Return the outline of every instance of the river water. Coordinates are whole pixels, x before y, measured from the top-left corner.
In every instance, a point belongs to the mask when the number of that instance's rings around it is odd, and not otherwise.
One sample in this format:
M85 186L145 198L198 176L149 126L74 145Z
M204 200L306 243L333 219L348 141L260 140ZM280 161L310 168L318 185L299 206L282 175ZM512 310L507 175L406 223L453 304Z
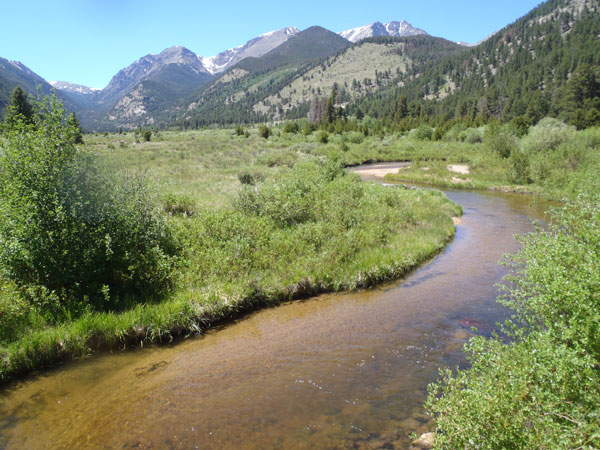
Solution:
M472 334L471 325L478 325L481 334L489 334L509 313L495 302L497 290L494 286L507 271L497 263L503 254L517 251L518 243L512 236L533 230L531 218L542 218L542 205L530 205L532 198L510 194L452 191L446 195L463 206L464 214L454 239L444 252L402 281L361 292L320 296L261 311L205 335L174 344L129 352L99 355L50 370L7 386L0 395L0 448L212 448L216 449L343 448L407 448L410 432L426 432L431 426L423 408L427 384L437 379L439 367L465 365L461 347Z

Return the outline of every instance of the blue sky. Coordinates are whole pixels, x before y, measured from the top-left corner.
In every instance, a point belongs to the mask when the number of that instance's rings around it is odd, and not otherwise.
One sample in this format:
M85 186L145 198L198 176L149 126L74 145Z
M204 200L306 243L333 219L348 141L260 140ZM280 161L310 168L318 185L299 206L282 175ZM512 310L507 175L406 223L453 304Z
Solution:
M157 53L170 46L181 45L203 56L211 56L224 50L244 43L257 35L288 26L304 29L313 25L319 25L336 32L378 21L406 20L433 35L457 41L476 42L517 19L539 4L540 0L455 0L336 1L308 0L296 2L274 1L227 0L206 2L189 0L33 0L25 1L5 0L2 6L3 16L0 26L0 57L20 61L47 80L65 80L93 87L104 87L115 73L148 53Z

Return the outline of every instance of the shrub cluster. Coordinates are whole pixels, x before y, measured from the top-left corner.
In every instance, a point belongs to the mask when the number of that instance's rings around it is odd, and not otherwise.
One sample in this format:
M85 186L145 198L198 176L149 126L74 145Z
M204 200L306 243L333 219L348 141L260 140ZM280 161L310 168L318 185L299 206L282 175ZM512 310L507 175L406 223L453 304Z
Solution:
M80 315L83 311L118 309L138 296L149 298L166 290L170 284L172 257L175 250L168 228L141 178L111 176L90 156L74 146L78 131L67 124L64 110L56 97L34 102L35 117L33 125L19 120L5 129L0 156L0 269L3 278L15 282L29 301L50 317Z
M432 385L428 406L437 419L436 448L470 448L487 449L510 448L540 448L553 449L576 448L597 448L600 444L600 370L600 275L597 269L600 263L600 209L598 198L582 199L555 212L550 230L533 233L522 238L524 247L511 261L513 272L506 280L502 302L516 311L515 319L507 324L506 332L511 339L509 343L498 337L492 339L474 338L467 347L472 367L454 374L446 370L442 382Z

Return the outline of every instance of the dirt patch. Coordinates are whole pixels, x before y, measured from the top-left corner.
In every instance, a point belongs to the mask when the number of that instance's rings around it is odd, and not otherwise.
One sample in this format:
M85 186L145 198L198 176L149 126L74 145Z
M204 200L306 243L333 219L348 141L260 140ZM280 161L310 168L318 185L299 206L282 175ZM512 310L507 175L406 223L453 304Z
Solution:
M447 167L449 171L460 174L469 174L470 172L470 167L467 165L448 165Z
M380 178L384 178L388 174L396 174L404 168L374 168L372 169L364 169L356 170L355 173L368 176L372 176Z

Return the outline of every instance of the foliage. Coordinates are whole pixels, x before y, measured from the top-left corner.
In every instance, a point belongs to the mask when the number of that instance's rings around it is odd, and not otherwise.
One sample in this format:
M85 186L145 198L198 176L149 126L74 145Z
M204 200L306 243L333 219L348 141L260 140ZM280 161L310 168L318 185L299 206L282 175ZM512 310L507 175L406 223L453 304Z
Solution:
M78 314L89 308L99 310L116 308L128 299L138 295L149 297L164 290L169 285L172 249L168 229L151 202L141 179L121 179L105 174L89 155L78 151L74 144L80 131L70 126L60 102L54 96L34 102L35 117L32 125L19 121L7 129L0 156L0 170L3 174L0 191L2 213L0 217L0 267L5 277L12 280L25 290L46 293L43 297L53 301L37 305L50 314ZM39 296L28 295L35 304Z
M287 122L284 127L284 132L287 133L291 133L295 134L298 133L300 128L297 122L293 121L289 122Z
M329 134L325 131L321 130L323 131L319 131L316 138L318 142L319 142L323 144L327 144L329 140Z
M11 126L16 125L19 120L30 125L34 123L34 113L32 105L30 104L24 91L20 86L18 86L12 91L10 101L7 105L5 117L6 126Z
M600 210L597 197L583 198L554 212L550 230L540 230L522 238L524 246L510 261L513 271L504 284L503 303L515 311L516 316L505 330L512 339L509 343L497 337L491 339L475 338L467 347L472 367L454 374L447 370L441 383L432 384L428 406L435 415L438 431L436 448L545 448L552 449L575 448L594 448L600 445L599 407L600 319L600 277L597 270L600 259Z
M424 140L431 140L433 135L433 129L429 126L425 125L421 125L421 126L412 131L410 136L415 138L415 139L423 141Z
M194 197L190 195L182 194L177 194L169 193L164 196L163 203L163 208L166 213L173 215L182 215L188 217L194 215L196 208L196 201Z
M74 130L73 141L74 144L84 144L83 137L83 133L81 129L80 123L74 113L69 113L67 120L67 126L73 130Z
M544 152L553 151L562 144L571 140L575 137L575 127L567 125L560 120L548 117L543 119L537 124L529 129L527 135L523 140L523 148L529 152Z
M498 122L494 122L487 126L484 134L483 141L488 149L499 154L502 158L508 158L518 146L518 140L512 135L511 135L506 127L501 127Z
M271 131L269 127L265 125L262 125L259 129L259 134L262 138L267 139L268 139L271 133Z

